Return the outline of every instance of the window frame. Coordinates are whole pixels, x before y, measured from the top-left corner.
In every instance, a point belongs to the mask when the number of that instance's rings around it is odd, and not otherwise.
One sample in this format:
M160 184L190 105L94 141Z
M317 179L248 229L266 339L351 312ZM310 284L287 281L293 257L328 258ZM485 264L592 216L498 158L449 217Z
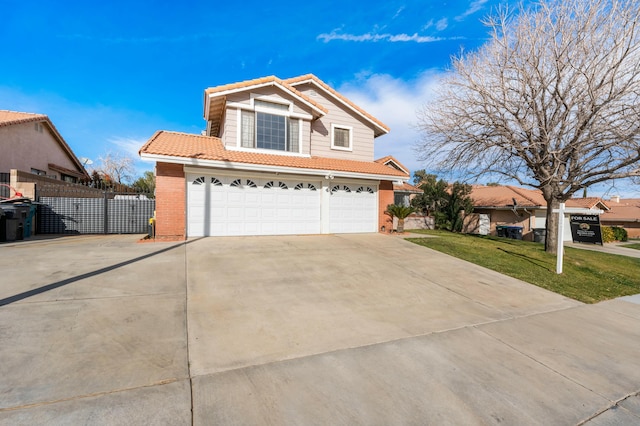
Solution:
M331 126L331 149L336 150L353 152L353 127L351 126L344 125L332 123ZM335 145L335 129L346 130L349 132L349 145L350 146L346 147Z
M237 129L237 149L255 152L284 155L302 155L303 123L303 119L293 112L293 104L283 99L270 96L264 96L251 94L250 103L242 105L237 105L238 110ZM257 147L257 113L268 114L285 117L285 150L263 148ZM243 146L243 115L248 113L252 114L253 136L253 147ZM296 142L292 144L290 130L292 126L297 127ZM270 108L263 103L270 103L284 108ZM290 150L290 146L297 144L297 150Z

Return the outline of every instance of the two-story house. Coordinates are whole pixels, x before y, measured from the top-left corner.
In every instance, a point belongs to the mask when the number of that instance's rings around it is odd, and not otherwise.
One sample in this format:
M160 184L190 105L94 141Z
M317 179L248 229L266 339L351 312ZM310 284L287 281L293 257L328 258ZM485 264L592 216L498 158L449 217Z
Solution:
M374 161L374 139L389 132L388 127L313 75L304 76L283 80L273 76L205 89L204 97L204 117L207 123L205 134L199 135L162 131L156 132L140 151L141 158L156 161L156 239L182 239L186 237L210 236L309 234L376 232L385 227L390 230L390 218L383 213L394 200L393 183L402 183L410 177L405 171Z

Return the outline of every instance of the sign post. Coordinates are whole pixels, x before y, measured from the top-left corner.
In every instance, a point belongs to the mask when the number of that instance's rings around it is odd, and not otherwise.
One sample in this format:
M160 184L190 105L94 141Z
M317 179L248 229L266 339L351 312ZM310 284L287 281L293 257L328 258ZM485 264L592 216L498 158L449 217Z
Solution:
M558 213L557 248L557 254L556 273L561 274L563 270L563 256L564 252L563 248L564 232L564 221L565 203L560 203L559 206Z

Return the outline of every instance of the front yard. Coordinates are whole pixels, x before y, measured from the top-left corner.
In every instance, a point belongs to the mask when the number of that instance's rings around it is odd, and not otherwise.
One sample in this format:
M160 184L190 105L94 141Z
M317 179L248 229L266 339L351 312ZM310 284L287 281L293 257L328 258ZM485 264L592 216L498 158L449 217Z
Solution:
M618 297L640 293L640 259L565 247L563 274L559 275L555 274L556 256L545 252L542 244L495 237L458 234L445 231L412 231L429 235L425 238L408 238L409 241L456 257L586 303L593 303Z

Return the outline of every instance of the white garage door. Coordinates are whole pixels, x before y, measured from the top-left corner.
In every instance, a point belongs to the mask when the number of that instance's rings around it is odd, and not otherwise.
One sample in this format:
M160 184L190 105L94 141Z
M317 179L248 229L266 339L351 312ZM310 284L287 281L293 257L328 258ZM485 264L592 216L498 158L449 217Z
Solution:
M377 187L369 185L347 184L336 184L331 186L330 205L329 209L330 223L330 233L344 233L377 232L378 214Z
M188 236L284 235L289 234L316 234L321 232L320 183L306 180L290 180L280 179L276 176L272 179L260 179L192 174L187 174L187 181L187 228Z

